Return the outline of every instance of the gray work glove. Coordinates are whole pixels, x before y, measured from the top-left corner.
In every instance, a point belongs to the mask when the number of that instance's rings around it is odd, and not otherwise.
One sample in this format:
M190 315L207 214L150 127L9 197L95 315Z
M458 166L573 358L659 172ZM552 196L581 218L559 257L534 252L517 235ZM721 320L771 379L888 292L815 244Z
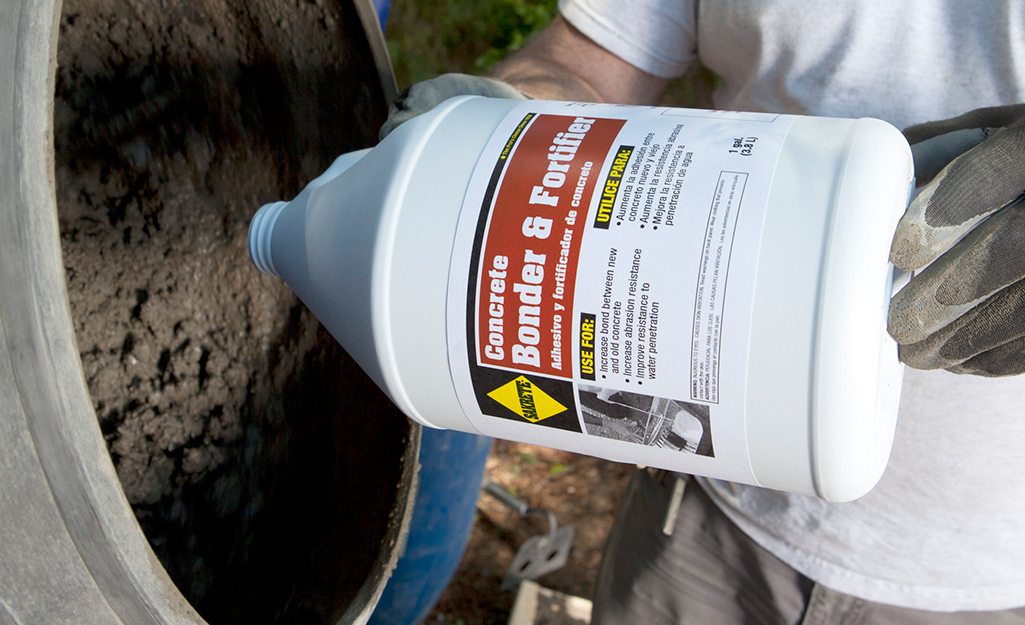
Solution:
M900 345L900 360L919 369L947 369L954 372L987 376L1017 375L1025 372L1025 204L1022 200L1025 189L1025 104L976 110L953 119L913 126L904 132L912 146L919 183L933 178L908 208L900 222L891 247L891 262L905 271L924 269L891 301L888 323L890 333Z
M388 118L380 129L379 138L383 139L398 126L408 120L432 109L439 104L450 98L462 95L476 95L488 97L524 100L530 98L510 85L497 79L454 73L448 73L429 80L414 84L403 91L390 106Z

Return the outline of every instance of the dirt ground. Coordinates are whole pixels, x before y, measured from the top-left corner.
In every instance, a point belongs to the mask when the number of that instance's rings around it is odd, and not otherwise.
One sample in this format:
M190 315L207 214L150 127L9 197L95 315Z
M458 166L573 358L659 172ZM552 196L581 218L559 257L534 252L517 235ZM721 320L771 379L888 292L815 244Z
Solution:
M575 536L569 562L566 566L539 579L541 586L590 599L604 542L617 510L620 498L634 467L563 451L506 441L496 441L486 464L485 477L497 483L533 507L552 510L560 526L574 526ZM456 574L424 625L504 625L508 620L515 596L513 592L499 588L517 549L526 539L545 532L546 526L539 516L523 519L490 495L484 494L478 499L478 514L467 548Z

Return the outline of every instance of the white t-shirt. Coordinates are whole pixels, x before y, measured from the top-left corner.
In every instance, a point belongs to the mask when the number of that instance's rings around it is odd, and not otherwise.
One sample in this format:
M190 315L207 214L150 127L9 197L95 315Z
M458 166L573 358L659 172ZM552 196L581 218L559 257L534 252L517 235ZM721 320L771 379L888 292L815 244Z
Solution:
M748 535L800 572L826 586L868 600L927 610L993 610L1025 606L1025 377L990 379L907 369L893 453L886 474L873 492L856 502L838 504L756 488L702 480L714 500ZM588 37L635 66L658 76L677 77L697 58L723 78L714 98L717 108L851 117L874 116L903 127L913 123L943 119L980 107L1025 102L1025 1L977 2L950 0L864 0L824 3L807 0L632 0L560 0L561 14Z

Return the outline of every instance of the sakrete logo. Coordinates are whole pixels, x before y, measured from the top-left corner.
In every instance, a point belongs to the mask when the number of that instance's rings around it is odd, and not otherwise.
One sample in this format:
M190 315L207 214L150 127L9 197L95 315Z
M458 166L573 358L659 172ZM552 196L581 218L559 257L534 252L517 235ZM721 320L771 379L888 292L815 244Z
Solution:
M534 423L566 411L566 407L561 404L546 393L526 377L521 375L487 394L494 400L525 419Z

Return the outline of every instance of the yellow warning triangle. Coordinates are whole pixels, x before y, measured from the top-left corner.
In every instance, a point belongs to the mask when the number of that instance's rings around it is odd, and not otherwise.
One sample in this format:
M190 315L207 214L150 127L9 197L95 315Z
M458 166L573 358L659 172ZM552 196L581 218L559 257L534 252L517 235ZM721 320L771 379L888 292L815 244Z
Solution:
M535 423L565 411L567 408L547 394L527 378L522 375L487 394L493 399L515 413L527 420Z

